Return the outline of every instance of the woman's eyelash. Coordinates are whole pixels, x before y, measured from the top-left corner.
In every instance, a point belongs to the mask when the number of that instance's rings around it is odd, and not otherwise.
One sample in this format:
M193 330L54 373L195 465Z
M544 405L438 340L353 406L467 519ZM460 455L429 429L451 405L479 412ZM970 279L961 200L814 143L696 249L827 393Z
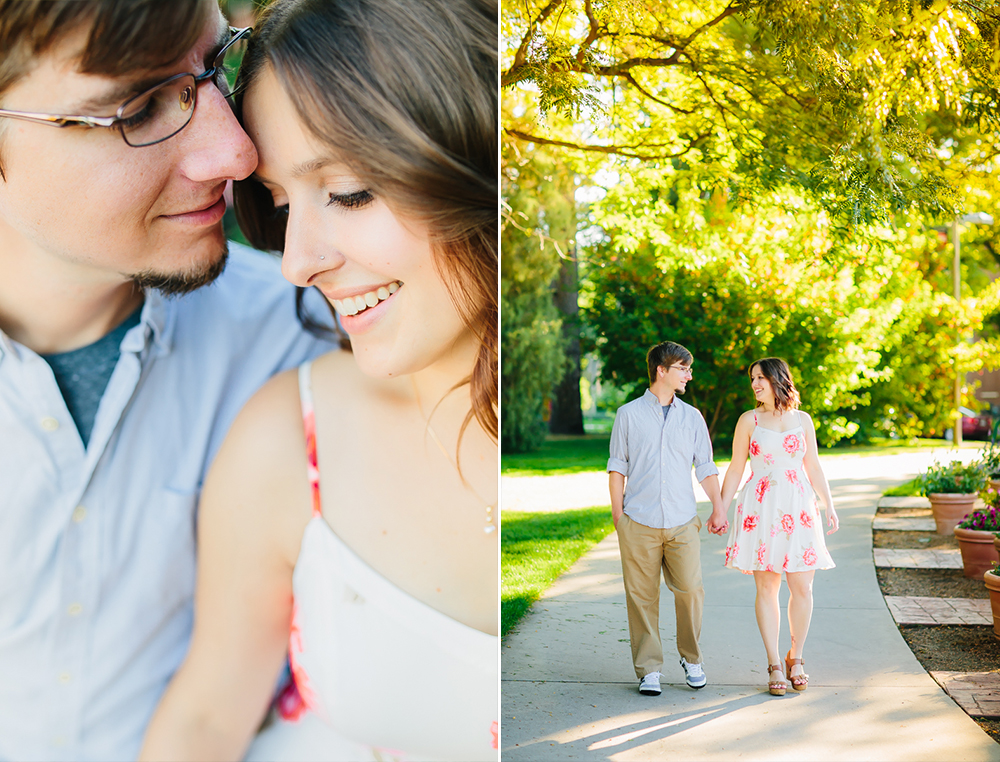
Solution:
M364 207L371 203L374 199L373 194L367 190L361 190L353 192L341 194L335 193L330 193L329 196L328 206L337 206L347 209L355 209Z

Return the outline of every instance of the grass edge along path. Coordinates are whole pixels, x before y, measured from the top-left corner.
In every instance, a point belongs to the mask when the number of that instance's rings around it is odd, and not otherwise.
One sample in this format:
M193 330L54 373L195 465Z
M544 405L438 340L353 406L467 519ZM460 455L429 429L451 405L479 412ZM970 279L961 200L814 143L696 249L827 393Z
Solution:
M606 470L610 434L589 434L581 436L550 435L537 451L527 453L501 453L501 475L506 477L547 476ZM873 444L857 445L819 449L822 457L862 457L895 454L918 451L930 448L951 448L951 443L941 439L890 440L885 439ZM716 463L727 462L731 453L728 446L716 446L714 453ZM969 442L962 445L962 449L975 449L983 446L983 442Z
M525 615L531 606L551 584L586 552L614 530L609 506L552 512L503 511L501 525L501 638L509 633Z

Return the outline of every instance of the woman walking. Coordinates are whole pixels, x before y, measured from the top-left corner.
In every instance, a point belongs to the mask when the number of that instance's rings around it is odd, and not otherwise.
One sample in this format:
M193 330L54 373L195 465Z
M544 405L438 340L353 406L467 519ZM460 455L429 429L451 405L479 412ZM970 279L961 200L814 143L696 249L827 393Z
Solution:
M756 617L767 655L769 693L783 696L787 690L786 673L796 691L805 691L808 683L802 656L813 609L812 584L815 570L835 567L826 547L816 498L817 493L827 512L828 534L837 531L839 524L829 487L818 460L815 430L811 417L797 409L800 399L786 362L779 358L764 358L753 363L749 372L756 408L741 415L735 430L732 460L725 477L722 490L723 505L727 506L737 491L748 455L753 473L738 495L737 510L726 550L725 566L754 575L756 587ZM779 648L780 616L779 595L783 571L789 588L788 618L792 644L782 666Z

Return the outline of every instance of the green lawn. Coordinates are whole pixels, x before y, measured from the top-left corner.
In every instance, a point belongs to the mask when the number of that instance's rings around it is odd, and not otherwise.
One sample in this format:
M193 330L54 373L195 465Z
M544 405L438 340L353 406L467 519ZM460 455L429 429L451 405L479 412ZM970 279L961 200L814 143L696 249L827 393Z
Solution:
M915 478L909 481L885 491L884 496L900 497L907 496L919 496L920 494L918 483L918 479Z
M610 506L556 512L503 512L501 542L501 636L507 634L545 590L585 552L613 531Z
M582 436L551 436L536 452L520 454L501 454L501 471L503 476L546 476L593 471L604 471L607 463L610 434L590 434ZM823 457L861 457L894 454L924 449L948 447L950 443L942 439L915 439L906 441L886 439L869 444L822 449L820 453ZM715 448L715 460L717 464L728 461L731 451L728 445ZM980 448L985 444L981 442L963 443L962 448Z
M501 473L506 476L543 476L605 470L609 455L609 446L610 434L596 434L579 437L551 437L535 452L520 454L501 454Z

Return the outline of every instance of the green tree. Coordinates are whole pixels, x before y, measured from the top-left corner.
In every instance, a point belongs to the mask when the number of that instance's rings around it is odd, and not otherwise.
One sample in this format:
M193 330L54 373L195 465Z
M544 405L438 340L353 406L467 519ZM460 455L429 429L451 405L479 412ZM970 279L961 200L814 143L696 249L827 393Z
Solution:
M988 290L1000 241L989 229L976 232L978 247L965 248L963 304L951 302L947 258L928 227L946 223L962 209L1000 213L998 114L1000 14L997 4L943 0L861 2L780 0L713 2L638 0L523 0L503 6L504 164L512 156L556 156L561 165L593 186L586 247L579 244L589 329L608 378L617 384L641 383L645 373L616 366L612 353L640 363L643 351L677 324L695 340L713 338L711 364L735 368L766 351L795 360L810 409L820 414L822 439L828 443L851 434L941 432L954 407L948 381L955 373L991 362L1000 319L991 323ZM728 429L737 405L728 387L743 380L711 378L703 363L693 388L714 427ZM748 336L732 325L733 315L753 318L756 333ZM750 228L788 237L792 242L758 240ZM799 226L781 218L801 214L810 218ZM968 344L973 331L988 341Z
M533 147L529 147L529 156L508 156L502 179L505 202L501 231L501 372L503 381L501 389L501 447L508 452L519 452L536 448L546 435L545 411L553 389L563 376L566 366L561 316L553 300L552 285L560 270L561 258L565 256L567 241L554 238L551 232L566 234L566 217L573 218L575 213L573 201L553 178L561 169L557 163Z
M774 354L788 359L803 397L803 407L815 416L820 444L830 445L850 436L938 434L952 421L951 389L956 372L976 371L995 348L988 342L972 346L959 340L981 327L981 316L995 309L995 286L987 290L985 298L958 302L932 290L914 256L926 235L887 227L852 238L832 227L826 213L787 194L759 207L756 214L731 215L715 200L681 202L673 215L678 227L671 230L669 213L656 242L636 243L635 230L619 239L613 235L595 250L586 275L590 285L586 315L596 337L588 348L598 352L606 375L617 385L632 385L633 396L645 385L644 350L663 338L678 341L696 353L695 375L686 399L703 411L713 436L728 437L739 414L752 404L745 374L754 359Z

